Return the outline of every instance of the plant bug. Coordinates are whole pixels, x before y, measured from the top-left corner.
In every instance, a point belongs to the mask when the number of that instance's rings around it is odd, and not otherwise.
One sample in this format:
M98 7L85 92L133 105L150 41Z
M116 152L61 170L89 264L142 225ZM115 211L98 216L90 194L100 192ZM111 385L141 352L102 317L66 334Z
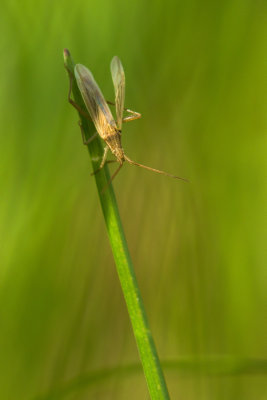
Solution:
M91 72L84 66L76 63L74 71L77 84L88 112L95 126L97 132L88 140L83 142L87 144L98 135L104 140L106 144L100 166L94 173L95 174L103 168L106 162L113 162L117 161L120 165L112 176L109 183L113 180L123 165L125 161L133 165L161 174L177 179L188 181L185 179L138 163L132 160L125 154L121 144L122 123L132 121L141 118L141 114L124 108L125 90L125 76L123 67L119 58L116 55L111 62L111 73L115 91L115 104L117 121L115 121L107 103L115 105L113 103L106 101ZM70 98L72 87L72 77L70 74L70 85L68 97L69 102L81 113L85 116L84 111ZM115 155L116 160L107 161L108 149ZM124 110L130 115L123 117Z

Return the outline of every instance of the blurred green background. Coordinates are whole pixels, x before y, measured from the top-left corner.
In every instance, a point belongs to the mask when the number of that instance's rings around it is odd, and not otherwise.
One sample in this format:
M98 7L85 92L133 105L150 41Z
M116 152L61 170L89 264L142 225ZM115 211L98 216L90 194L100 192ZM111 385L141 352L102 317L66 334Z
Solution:
M204 358L215 359L214 370L220 370L220 359L230 356L235 360L267 358L266 321L267 304L266 293L266 126L266 2L258 0L236 0L219 2L194 0L186 1L92 1L1 1L0 26L1 71L0 78L1 127L0 148L1 187L0 350L0 399L33 399L62 387L63 399L149 399L142 371L117 373L114 367L139 363L138 355L112 257L86 147L82 145L77 113L67 102L68 78L63 66L62 48L69 49L75 61L84 64L92 71L106 98L112 100L114 96L109 66L112 56L119 55L126 73L126 106L142 113L142 119L123 126L123 146L127 155L136 161L190 179L189 185L128 165L124 166L114 183L124 228L154 337L161 360L177 361ZM260 368L244 373L237 372L230 362L224 373L196 373L193 368L164 368L172 399L263 399L267 396L265 371ZM103 372L109 368L114 372L108 379ZM82 386L74 380L78 377L85 377Z

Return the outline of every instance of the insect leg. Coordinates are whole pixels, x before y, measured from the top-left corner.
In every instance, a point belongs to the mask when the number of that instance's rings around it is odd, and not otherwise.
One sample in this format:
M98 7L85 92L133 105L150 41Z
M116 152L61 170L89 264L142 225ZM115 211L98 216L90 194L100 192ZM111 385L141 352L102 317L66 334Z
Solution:
M100 165L100 169L101 169L103 168L106 161L107 155L109 148L108 146L105 146L104 151L103 157Z
M99 168L90 175L95 175L97 173L104 167L105 163L109 163L116 162L116 160L114 160L106 161L107 156L109 148L107 145L104 149L104 151L101 163Z
M137 112L133 111L129 109L124 108L124 111L129 113L130 114L132 115L123 118L122 121L123 122L128 122L141 118L141 114ZM111 105L115 105L116 104L112 102L107 100L106 102Z
M128 122L141 118L141 114L137 112L135 112L129 109L126 109L124 110L132 115L123 118L122 121L123 122Z
M103 194L107 189L113 180L120 170L122 168L123 164L120 164L119 166L108 182L103 188L101 192Z
M105 160L105 164L117 162L117 160L107 160L106 162ZM97 170L90 174L92 175L90 176L94 175L99 172L102 168L98 168Z
M146 166L138 163L130 159L125 155L124 156L125 160L130 163L130 164L135 165L148 170L164 175L169 176L173 178L182 180L188 182L188 180L187 179L176 176L175 176L164 171L158 170L151 167Z
M69 82L70 82L68 94L68 100L71 105L81 114L86 118L90 120L92 120L91 119L87 113L72 99L71 98L72 86L73 80L73 76L70 72L69 74Z
M97 137L98 133L96 131L90 138L86 139L85 137L84 130L83 130L81 121L78 121L78 125L80 126L83 142L84 145L88 145L90 143Z

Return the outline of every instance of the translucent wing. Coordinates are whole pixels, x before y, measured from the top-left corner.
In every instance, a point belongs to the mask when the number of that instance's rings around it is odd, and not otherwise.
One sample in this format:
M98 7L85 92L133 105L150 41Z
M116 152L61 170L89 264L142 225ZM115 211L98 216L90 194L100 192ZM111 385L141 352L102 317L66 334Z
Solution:
M84 66L80 64L76 64L74 72L77 83L87 109L95 126L97 131L102 138L105 139L111 127L116 128L116 124L109 108L100 89L95 81L91 72Z
M111 70L112 78L115 90L115 99L116 109L117 121L118 129L121 129L122 125L123 113L124 106L125 92L125 76L122 64L120 60L116 55L112 60L111 63Z

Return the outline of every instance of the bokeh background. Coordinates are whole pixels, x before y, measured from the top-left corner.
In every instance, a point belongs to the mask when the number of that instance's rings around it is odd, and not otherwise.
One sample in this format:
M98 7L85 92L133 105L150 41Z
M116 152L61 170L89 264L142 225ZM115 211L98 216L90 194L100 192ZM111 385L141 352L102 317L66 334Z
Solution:
M209 0L171 1L101 1L1 0L0 43L1 60L0 87L1 118L0 157L1 179L0 213L1 219L0 318L0 377L1 399L34 399L61 389L53 398L76 399L149 399L142 370L122 369L122 374L115 367L139 364L138 355L112 257L86 147L82 145L77 113L67 102L68 78L63 66L62 50L67 47L76 61L90 68L108 100L114 98L109 66L112 57L117 54L123 62L126 75L126 106L142 113L142 119L126 125L123 132L123 145L127 155L138 162L190 179L189 185L128 165L124 166L114 184L127 239L158 351L161 359L176 362L202 358L215 359L216 373L198 373L190 368L164 369L172 399L264 399L266 395L266 369L254 368L242 373L229 366L220 372L220 361L229 356L241 363L243 359L261 360L267 357L266 322L266 146L266 2L258 0L235 0L219 2Z

